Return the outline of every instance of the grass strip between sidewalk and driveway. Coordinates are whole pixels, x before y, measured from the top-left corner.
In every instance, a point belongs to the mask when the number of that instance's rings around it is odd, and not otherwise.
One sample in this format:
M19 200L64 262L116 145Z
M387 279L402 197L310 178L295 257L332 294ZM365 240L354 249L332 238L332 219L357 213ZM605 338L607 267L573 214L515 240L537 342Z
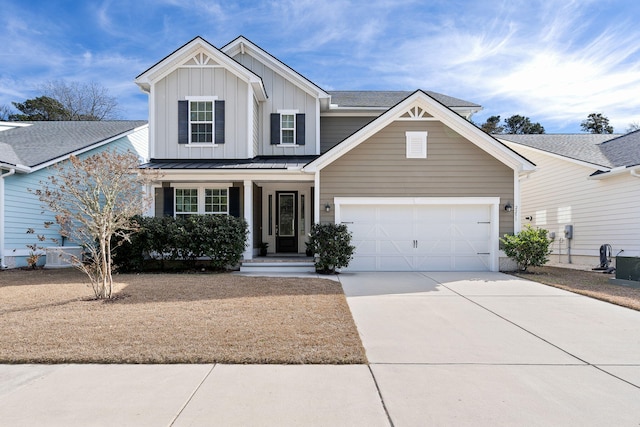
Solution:
M541 267L530 267L527 272L509 273L524 279L534 281L618 305L640 311L640 289L627 286L609 283L609 279L616 276L596 271L588 271L565 268L546 266Z
M200 363L345 364L366 363L366 356L340 283L326 279L303 278L248 277L230 274L148 274L115 276L115 299L108 301L94 301L85 276L73 269L58 270L16 270L0 271L0 363Z

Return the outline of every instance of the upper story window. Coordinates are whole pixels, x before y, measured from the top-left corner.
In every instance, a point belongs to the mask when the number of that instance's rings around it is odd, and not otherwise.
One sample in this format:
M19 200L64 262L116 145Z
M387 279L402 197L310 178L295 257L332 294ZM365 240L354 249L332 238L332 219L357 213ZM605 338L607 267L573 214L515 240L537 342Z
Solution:
M191 131L190 140L191 143L213 143L213 130L214 126L213 117L213 101L190 101L189 105L190 109L190 127Z
M292 146L305 145L305 114L298 113L298 110L278 110L279 112L271 114L271 145L277 145Z
M296 141L295 136L295 114L280 114L281 122L281 144L295 144Z
M198 146L216 144L223 144L225 137L225 103L221 100L217 100L217 97L197 97L189 97L184 101L178 101L178 143L183 144L196 145Z

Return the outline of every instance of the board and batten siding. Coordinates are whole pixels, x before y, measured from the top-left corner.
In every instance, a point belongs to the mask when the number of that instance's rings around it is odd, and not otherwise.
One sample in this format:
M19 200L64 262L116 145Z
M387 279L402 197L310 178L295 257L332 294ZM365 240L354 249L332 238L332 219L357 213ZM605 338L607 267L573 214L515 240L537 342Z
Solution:
M256 155L260 152L260 141L261 137L260 128L261 130L260 123L260 107L258 102L254 97L253 104L253 154Z
M60 243L55 243L51 239L60 239L59 228L57 223L47 228L43 224L48 221L55 223L55 214L43 208L42 203L33 192L42 186L41 182L49 182L48 178L54 171L48 167L29 174L15 174L5 178L5 242L4 253L7 258L7 265L18 267L27 266L26 257L29 251L25 245L37 243L39 247L60 246ZM79 155L81 159L108 149L120 152L132 151L138 154L141 158L147 158L148 140L148 128L144 127L133 133L103 146ZM37 235L44 235L47 239L41 242L37 240ZM34 230L34 234L26 234L29 228ZM65 245L73 245L68 240Z
M320 122L321 155L369 123L377 117L361 117L355 116L353 117L321 117Z
M268 96L267 101L263 103L261 111L260 121L262 128L260 149L255 155L311 155L316 154L317 111L316 110L318 100L284 77L249 54L237 54L234 59L261 77ZM270 114L279 112L277 110L298 110L300 114L305 114L305 145L293 147L286 147L270 144Z
M152 121L155 127L154 138L154 157L158 159L194 159L248 158L248 125L249 109L254 107L247 105L249 85L232 73L221 67L193 67L191 68L179 68L155 84L154 89L154 105L155 117ZM186 144L178 144L178 102L190 96L217 96L219 100L225 100L225 143L209 147L190 147Z
M333 205L334 197L500 197L501 207L508 202L513 203L514 187L514 171L439 122L420 122L398 121L391 124L320 171L320 206ZM427 159L406 159L405 135L406 131L428 131ZM500 235L513 232L513 214L500 209ZM321 209L321 222L335 222L334 210L328 213Z
M611 244L614 256L622 249L625 256L640 256L640 178L633 177L628 173L601 180L591 180L587 178L597 169L547 155L510 142L508 145L536 164L539 169L521 182L521 209L520 214L523 225L529 224L535 227L543 228L556 233L556 238L552 245L551 261L567 263L567 243L564 239L564 227L568 224L573 225L574 236L571 242L572 262L599 265L599 249L602 244ZM527 216L532 216L532 221L525 220Z

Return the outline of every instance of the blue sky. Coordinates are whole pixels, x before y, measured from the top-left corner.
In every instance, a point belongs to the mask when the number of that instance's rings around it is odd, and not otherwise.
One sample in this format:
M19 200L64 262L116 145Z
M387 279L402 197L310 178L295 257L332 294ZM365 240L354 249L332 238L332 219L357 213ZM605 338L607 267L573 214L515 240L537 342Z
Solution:
M147 97L136 88L133 78L198 34L219 48L242 34L326 90L431 90L481 104L485 109L472 118L481 123L489 116L522 114L543 125L548 133L580 131L580 122L593 112L606 114L617 132L624 132L632 122L640 123L640 8L639 0L613 1L529 0L524 1L388 0L267 0L245 1L219 0L108 0L102 1L0 0L0 106L41 95L37 87L51 80L99 82L118 100L122 119L147 119Z

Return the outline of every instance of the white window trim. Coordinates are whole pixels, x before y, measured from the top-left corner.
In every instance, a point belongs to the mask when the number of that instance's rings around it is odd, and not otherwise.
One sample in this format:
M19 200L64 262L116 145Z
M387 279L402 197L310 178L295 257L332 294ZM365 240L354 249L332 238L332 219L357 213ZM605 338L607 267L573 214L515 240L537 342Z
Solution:
M289 147L298 147L296 139L296 114L299 114L299 110L277 110L277 113L280 114L280 143L275 146L286 148ZM294 115L293 124L293 143L283 143L283 137L282 116L285 115ZM287 128L288 131L292 128Z
M427 159L427 143L428 131L405 131L406 141L406 159ZM416 149L418 143L420 146Z
M188 133L189 137L189 141L187 144L183 144L188 148L211 147L217 147L220 145L215 143L215 103L218 99L218 96L186 96L185 98L188 102L189 131ZM212 102L212 143L193 143L191 140L192 136L191 125L192 124L191 117L191 102Z
M174 217L181 215L229 215L229 188L233 185L229 183L217 183L204 185L200 184L194 184L182 183L180 184L173 185L174 191ZM197 189L197 200L198 210L194 213L177 213L176 204L176 199L175 190L179 189ZM227 210L224 212L205 212L205 194L207 189L223 189L227 190Z

